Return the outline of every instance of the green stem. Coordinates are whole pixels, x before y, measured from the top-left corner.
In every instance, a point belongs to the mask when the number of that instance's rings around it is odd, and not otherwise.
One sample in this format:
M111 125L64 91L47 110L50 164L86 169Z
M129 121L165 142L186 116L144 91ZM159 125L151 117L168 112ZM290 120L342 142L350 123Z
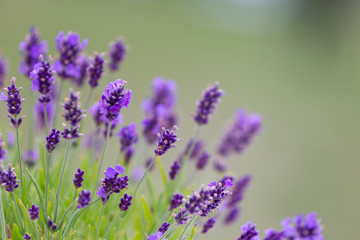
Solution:
M46 103L42 106L44 106L44 119L46 137L48 134L48 129L47 118L47 114Z
M18 222L20 227L21 233L24 234L24 231L22 223L22 219L20 211L16 200L15 193L16 192L12 192L14 204L15 204L17 219L18 217Z
M108 234L111 230L118 220L118 219L121 215L123 212L119 211L119 212L116 216L115 218L111 223L108 228L103 237L106 238Z
M33 140L34 124L34 115L30 113L30 118L29 123L30 129L29 127L28 142L28 150L32 149L33 147ZM32 91L30 91L29 104L29 109L33 110L33 100L34 92ZM29 81L30 85L32 85L31 82L32 81Z
M107 134L104 146L103 147L103 148L101 156L99 165L98 170L97 176L96 178L95 187L93 191L93 193L95 192L99 178L102 167L104 157L107 145L109 140L111 125L111 121L109 121L107 130Z
M7 234L5 218L3 209L2 198L2 190L1 190L2 188L0 187L0 209L1 225L2 235L2 239L6 239L7 238Z
M75 201L77 193L77 188L75 188L73 199L73 201Z
M98 240L99 236L99 233L101 224L101 220L104 212L105 207L105 203L102 208L102 209L99 220L96 232L96 240Z
M61 189L63 177L65 168L68 155L68 154L70 150L70 140L67 140L66 153L65 152L64 160L62 166L61 173L58 186L56 197L55 207L54 216L54 222L56 222L58 209L59 200Z
M50 160L51 154L49 153L47 158L46 171L46 180L45 195L45 206L47 210L48 204L48 190L49 180L49 176Z
M20 170L20 190L22 196L23 193L23 179L22 166L21 153L20 151L19 136L17 122L17 118L15 117L16 130L17 146L18 154L18 158Z
M156 159L157 155L156 154L154 158L148 167L147 168L143 176L137 185L132 195L133 197L134 199L136 194L136 193L138 189L143 181L146 175L152 167L156 161Z
M89 105L93 92L93 88L91 88L85 105L85 109L87 112Z
M173 225L168 228L168 229L163 235L160 239L161 240L165 239L165 237L171 233L176 226L177 223L175 222Z
M56 119L57 113L57 111L59 107L59 103L61 95L63 83L64 80L61 80L60 83L59 89L58 93L55 107L55 111L53 123L53 127L56 127L56 123L57 117Z
M196 214L188 223L182 233L179 239L181 240L185 234L188 228L196 218L197 216Z
M34 221L36 233L37 240L41 240L40 239L37 226L36 221Z

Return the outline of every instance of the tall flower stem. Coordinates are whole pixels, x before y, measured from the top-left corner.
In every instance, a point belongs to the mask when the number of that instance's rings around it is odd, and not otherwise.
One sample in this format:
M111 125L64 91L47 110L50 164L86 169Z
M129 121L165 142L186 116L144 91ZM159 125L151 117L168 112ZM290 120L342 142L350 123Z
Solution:
M15 204L17 219L18 217L18 221L22 235L24 232L24 231L22 223L22 219L20 211L16 200L15 193L16 192L12 192L14 204Z
M105 203L102 208L102 209L99 220L96 232L96 240L98 240L99 236L99 233L101 224L101 220L104 212L105 207Z
M95 192L99 178L102 167L104 157L107 145L109 140L111 125L111 121L109 121L107 130L107 134L104 146L103 147L103 148L99 164L98 171L95 184L95 188L94 188L93 192Z
M33 98L34 92L32 91L30 91L29 103L30 107L29 106L30 111L29 118L30 118L29 122L29 126L28 143L28 150L32 149L33 147L33 141L34 123L34 114L31 114L31 110L33 109ZM30 83L30 89L31 87L31 81L29 81Z
M175 222L173 225L168 228L168 229L163 235L160 239L161 240L165 239L165 237L171 233L174 229L176 227L177 223Z
M77 193L76 195L77 191L77 189L75 188L73 199L74 202L76 198Z
M35 227L36 235L37 240L41 240L40 239L38 231L38 228L35 220L34 223Z
M85 110L87 110L89 106L91 98L92 98L93 90L93 88L91 88L85 105Z
M157 154L156 156L155 154L155 156L151 163L147 168L144 174L139 182L136 187L132 195L133 197L134 199L136 194L136 193L138 189L143 181L146 175L152 167L156 161Z
M45 194L45 206L47 210L48 202L48 190L49 180L49 176L50 160L51 156L50 152L47 156L46 171L46 179Z
M58 209L59 200L61 189L63 177L66 164L66 163L70 149L70 144L71 146L70 140L67 140L66 152L64 158L64 160L62 166L61 173L58 186L56 197L55 207L54 216L54 222L56 222Z
M61 95L63 83L64 80L60 80L60 84L58 93L55 107L55 111L53 123L53 125L52 123L53 127L56 127L56 123L57 117L56 119L57 114L58 106L59 108L59 103Z
M46 137L48 134L48 130L47 117L47 113L46 104L47 103L43 104L44 108L44 119Z
M184 229L179 239L182 239L186 232L188 228L197 217L197 215L195 215L188 223Z
M4 213L3 209L2 198L2 189L0 186L0 215L2 236L2 239L6 239L7 238L6 233L6 225Z
M21 154L20 150L19 137L17 121L17 118L15 117L16 130L17 146L18 154L18 158L20 170L20 190L22 196L23 193L23 180L22 165Z

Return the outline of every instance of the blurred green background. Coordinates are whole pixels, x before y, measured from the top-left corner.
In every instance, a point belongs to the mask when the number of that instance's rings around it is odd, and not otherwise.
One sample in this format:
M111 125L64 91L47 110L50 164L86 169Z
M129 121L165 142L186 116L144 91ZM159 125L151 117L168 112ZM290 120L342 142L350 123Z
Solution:
M149 94L152 78L158 75L178 81L179 99L177 108L181 116L179 136L184 139L172 153L163 159L167 168L192 135L194 127L190 114L195 108L196 101L207 84L219 81L226 94L216 114L208 125L203 128L201 135L207 142L207 147L210 151L219 141L219 136L236 109L241 108L260 113L264 123L263 133L257 137L245 154L231 159L232 173L239 175L249 173L253 175L253 181L245 197L241 219L237 224L223 230L223 234L217 234L217 230L207 235L205 239L234 239L240 235L240 226L250 220L256 223L260 231L270 227L279 229L282 218L316 210L325 227L324 234L326 239L357 239L355 232L360 222L360 171L359 137L360 133L360 80L360 3L353 1L270 0L139 1L9 1L0 0L0 51L7 57L10 67L10 76L15 76L23 83L24 77L17 73L19 59L18 46L32 25L39 28L42 38L48 40L49 52L54 55L54 38L60 30L78 32L82 38L89 38L88 53L107 51L108 43L118 36L124 36L130 48L127 58L116 78L127 79L129 88L134 91L130 109L123 111L125 122L140 122L143 116L139 104ZM198 185L220 177L209 169L197 177ZM107 83L106 76L97 90L98 97ZM118 140L114 137L111 141L114 151L118 151ZM108 153L106 161L115 162L114 154ZM83 102L88 93L88 85L82 90ZM32 114L29 109L23 108L26 115ZM1 112L5 113L5 105L1 103ZM1 121L3 127L5 122L3 113ZM25 120L24 129L29 128Z

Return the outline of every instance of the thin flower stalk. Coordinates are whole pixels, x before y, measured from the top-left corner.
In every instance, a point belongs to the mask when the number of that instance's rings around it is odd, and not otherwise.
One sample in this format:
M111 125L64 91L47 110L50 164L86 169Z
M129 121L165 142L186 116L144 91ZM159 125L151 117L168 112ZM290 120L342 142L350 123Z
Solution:
M17 216L20 229L20 230L22 233L23 235L24 231L24 230L22 222L22 217L17 203L16 198L14 190L12 193L13 197L13 199L16 211L16 216Z
M102 209L99 219L96 232L96 240L98 240L99 236L99 234L101 223L102 218L106 204L104 204L102 208Z
M152 161L148 167L147 167L145 172L140 180L137 185L132 195L134 198L135 196L137 192L137 191L145 178L145 177L156 161L156 159L157 155L155 155L154 159Z
M188 223L185 227L179 239L183 239L184 236L188 228L192 223L193 222L194 222L197 217L197 215L195 215Z
M20 172L20 191L22 195L23 193L23 174L22 169L23 169L22 165L21 154L19 140L19 135L17 122L18 122L16 118L16 117L15 115L16 129L16 135L17 143L18 157Z
M6 225L4 213L3 209L2 194L2 189L0 186L0 213L1 223L2 239L6 239L7 235L6 237Z
M49 176L50 162L51 156L50 152L47 156L46 167L46 178L45 193L45 205L47 209L48 203L48 190L49 180Z

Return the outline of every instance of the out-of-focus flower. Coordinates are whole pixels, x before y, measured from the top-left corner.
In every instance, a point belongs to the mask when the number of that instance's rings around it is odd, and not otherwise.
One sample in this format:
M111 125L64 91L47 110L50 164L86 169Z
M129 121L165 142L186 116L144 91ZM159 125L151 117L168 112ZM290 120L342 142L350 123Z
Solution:
M179 172L181 168L181 165L176 161L174 161L173 166L172 164L171 169L169 173L169 176L171 180L174 180Z
M91 192L86 190L82 190L79 194L78 199L78 203L77 208L79 209L84 208L89 205L89 204L91 200Z
M82 87L88 74L88 70L89 64L88 60L85 54L82 54L78 56L75 65L76 63L77 69L77 75L75 76L73 80L74 82L78 87Z
M110 43L109 52L109 62L108 67L109 65L109 70L113 72L119 69L121 63L124 59L126 55L126 47L122 38L118 38L117 41Z
M8 147L11 148L15 145L15 136L13 132L9 131L7 132L7 136L6 138ZM0 158L1 160L1 156Z
M26 240L31 240L31 238L29 234L27 233L25 233L24 238Z
M33 149L30 149L28 150L23 153L23 158L26 164L30 167L34 166L39 157L39 156L38 152Z
M159 156L163 155L165 152L171 148L175 147L175 143L180 140L178 139L177 138L177 134L176 136L175 132L177 129L177 128L175 125L172 130L167 129L163 128L162 130L162 134L158 133L158 145L156 149L155 150L155 154Z
M210 229L214 227L216 221L215 218L210 218L210 220L209 218L203 226L203 228L201 232L203 234L207 233Z
M255 229L256 225L254 223L254 225L250 222L249 222L245 225L241 226L242 233L240 237L236 240L260 240L259 232Z
M98 82L100 79L103 73L104 63L105 62L104 57L104 53L102 54L94 53L95 56L92 60L91 58L90 64L88 68L89 76L89 84L91 88L94 88L98 86Z
M199 170L201 170L205 168L211 156L205 151L203 152L202 152L200 156L198 158L196 164L196 168Z
M266 230L265 231L265 238L262 240L285 240L285 236L284 232L280 231L282 232L277 232L273 229L268 229Z
M170 200L170 204L169 211L170 211L177 208L183 204L184 196L180 193L175 193Z
M0 54L0 88L2 89L4 85L6 76L8 71L7 67L8 69L7 63L4 57Z

